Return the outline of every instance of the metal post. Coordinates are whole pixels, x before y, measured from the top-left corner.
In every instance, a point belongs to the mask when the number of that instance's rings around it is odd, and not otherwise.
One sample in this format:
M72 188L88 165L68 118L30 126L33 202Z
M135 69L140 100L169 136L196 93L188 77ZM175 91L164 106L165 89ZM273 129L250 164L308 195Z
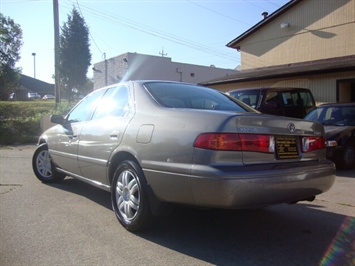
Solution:
M32 53L32 55L34 58L34 79L36 79L36 63L35 59L36 53Z
M59 41L59 17L58 0L53 0L54 23L54 36L55 66L55 98L56 106L61 103L60 90L60 81L59 56L59 50L60 46Z

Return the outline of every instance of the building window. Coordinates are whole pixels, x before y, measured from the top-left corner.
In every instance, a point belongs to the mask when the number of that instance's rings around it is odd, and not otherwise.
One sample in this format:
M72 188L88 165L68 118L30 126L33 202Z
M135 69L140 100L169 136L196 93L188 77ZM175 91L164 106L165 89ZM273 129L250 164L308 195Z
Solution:
M195 73L191 73L190 76L193 77L195 76Z

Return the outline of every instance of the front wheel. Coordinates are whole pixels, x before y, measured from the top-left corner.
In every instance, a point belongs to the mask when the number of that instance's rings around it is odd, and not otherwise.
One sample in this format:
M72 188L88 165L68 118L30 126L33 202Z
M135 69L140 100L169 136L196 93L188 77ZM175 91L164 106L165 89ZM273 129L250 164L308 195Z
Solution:
M35 174L37 178L41 181L45 183L54 183L62 181L64 179L66 175L62 173L57 172L51 160L51 158L48 151L48 146L44 143L37 147L32 158L32 167Z
M114 174L112 185L111 195L112 205L117 218L124 228L130 231L136 231L141 230L151 225L153 218L150 206L148 191L148 186L142 170L137 163L130 161L123 161L117 168Z

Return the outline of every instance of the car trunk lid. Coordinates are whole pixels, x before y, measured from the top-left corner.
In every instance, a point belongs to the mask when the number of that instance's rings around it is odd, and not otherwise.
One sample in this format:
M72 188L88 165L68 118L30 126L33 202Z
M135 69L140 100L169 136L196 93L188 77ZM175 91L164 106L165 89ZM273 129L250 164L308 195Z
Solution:
M236 127L241 139L245 138L247 142L254 141L250 145L261 145L260 139L269 138L269 150L260 152L252 150L242 150L243 163L248 164L292 162L306 160L317 160L325 157L324 143L316 143L322 145L319 147L311 147L308 145L314 145L315 141L323 142L324 138L324 129L321 124L297 119L266 115L249 115L245 116L239 116L235 118Z

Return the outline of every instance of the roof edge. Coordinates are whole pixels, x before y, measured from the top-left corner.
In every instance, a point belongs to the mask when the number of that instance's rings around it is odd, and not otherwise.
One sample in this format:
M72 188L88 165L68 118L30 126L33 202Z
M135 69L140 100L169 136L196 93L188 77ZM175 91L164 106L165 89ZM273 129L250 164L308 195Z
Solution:
M303 1L304 0L291 0L291 1L281 7L265 18L243 33L231 41L227 44L226 45L227 47L235 49L239 49L238 44L238 43L252 34L258 30L262 27L269 23L296 5Z
M335 72L342 72L351 70L355 70L355 55L346 56L319 60L280 65L253 69L243 70L236 74L227 76L201 83L201 85L220 85L241 82L251 81L262 80L286 77L292 77L301 75L320 74Z

